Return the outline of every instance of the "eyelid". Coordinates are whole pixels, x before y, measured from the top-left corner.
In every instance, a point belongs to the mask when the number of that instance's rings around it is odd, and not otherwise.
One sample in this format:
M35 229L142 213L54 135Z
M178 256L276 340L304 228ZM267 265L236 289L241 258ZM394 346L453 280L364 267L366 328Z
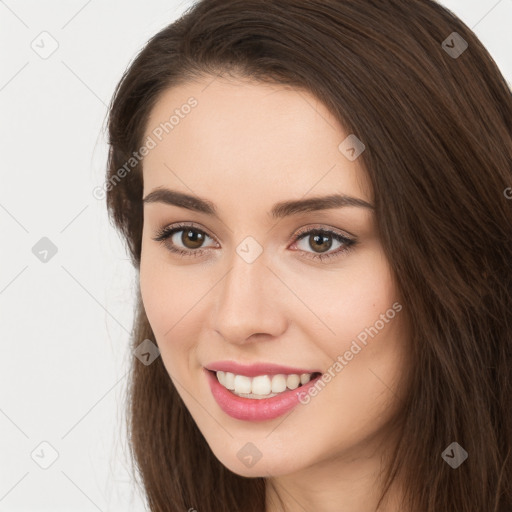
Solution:
M289 238L290 241L292 241L296 238L305 233L312 231L322 231L333 232L342 236L346 238L349 238L356 242L357 237L351 233L345 230L341 230L337 228L324 224L313 224L311 225L307 225L303 227L298 230L293 231Z

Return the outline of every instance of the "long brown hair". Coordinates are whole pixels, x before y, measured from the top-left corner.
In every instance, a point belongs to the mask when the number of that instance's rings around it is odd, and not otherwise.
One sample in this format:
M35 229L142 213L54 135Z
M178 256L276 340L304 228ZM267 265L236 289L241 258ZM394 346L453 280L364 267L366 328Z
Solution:
M135 269L140 265L143 217L142 200L142 159L131 169L125 164L142 145L149 113L164 90L197 77L226 73L309 90L326 105L346 130L362 140L367 148L360 157L372 183L379 234L412 326L413 371L406 401L400 440L386 474L383 496L394 479L404 482L406 512L491 512L512 511L512 286L512 201L506 191L512 186L512 93L496 64L473 32L450 11L431 0L200 0L179 19L152 37L124 74L114 93L109 114L109 157L106 187L109 215L125 239ZM128 393L129 442L151 511L262 512L265 508L265 479L240 477L227 469L216 459L173 385L160 358L147 367L134 357ZM132 342L133 349L146 339L155 341L139 293ZM454 441L468 453L468 459L454 470L440 455Z

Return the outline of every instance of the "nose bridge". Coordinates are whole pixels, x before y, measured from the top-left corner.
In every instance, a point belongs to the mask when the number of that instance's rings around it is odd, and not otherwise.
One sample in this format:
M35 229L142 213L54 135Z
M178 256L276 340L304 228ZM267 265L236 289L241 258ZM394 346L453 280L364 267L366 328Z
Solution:
M286 328L286 321L284 312L278 303L280 294L276 293L277 280L267 266L267 262L262 253L255 257L255 248L250 241L246 243L242 242L237 248L237 252L231 260L231 268L220 284L220 288L215 309L215 328L227 342L243 343L253 334L268 334L276 337Z

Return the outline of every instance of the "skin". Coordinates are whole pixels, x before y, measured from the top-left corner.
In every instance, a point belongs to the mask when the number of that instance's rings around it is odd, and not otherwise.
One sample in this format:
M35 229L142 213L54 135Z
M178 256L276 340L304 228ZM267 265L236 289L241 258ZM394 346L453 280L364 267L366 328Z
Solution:
M326 371L364 329L373 325L400 298L379 238L373 210L351 206L301 214L275 221L267 213L276 202L342 193L373 203L372 191L360 158L350 162L337 147L348 135L323 104L307 92L279 85L269 85L238 78L209 77L166 90L151 112L145 137L193 95L199 104L143 158L144 198L156 188L164 187L205 198L216 205L221 220L173 205L145 202L140 283L144 306L169 376L216 457L233 472L247 477L268 477L267 512L280 512L278 495L290 510L368 512L376 510L380 489L379 472L396 438L390 423L398 413L405 388L409 333L403 307L307 405L300 404L286 415L270 421L250 422L231 418L218 407L201 368L214 361L229 360L245 363L264 361ZM161 228L180 222L193 222L206 236L201 246L205 251L200 257L174 255L164 243L153 240ZM295 233L308 226L332 230L357 238L358 244L350 250L323 262L307 258L323 251L307 236L294 243ZM236 253L236 247L249 235L260 244L264 252L250 265ZM247 442L253 443L263 456L249 469L237 458L237 453ZM180 249L193 251L196 246L179 232L172 239ZM378 511L396 512L397 489L392 488L390 501ZM343 246L332 238L331 254Z

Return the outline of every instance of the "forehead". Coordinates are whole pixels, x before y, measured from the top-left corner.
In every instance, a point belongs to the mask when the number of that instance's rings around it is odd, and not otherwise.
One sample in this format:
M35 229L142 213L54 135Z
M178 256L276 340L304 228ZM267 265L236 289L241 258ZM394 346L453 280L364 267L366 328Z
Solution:
M260 204L265 197L271 202L289 198L338 193L356 196L371 202L370 187L360 159L349 161L338 147L348 135L324 105L309 92L282 85L266 84L231 78L208 77L203 80L188 83L168 89L161 96L149 116L144 139L151 138L155 145L144 158L144 195L157 187L166 186L205 197L217 196L221 189L227 195L235 196L249 206L252 197L257 196Z

